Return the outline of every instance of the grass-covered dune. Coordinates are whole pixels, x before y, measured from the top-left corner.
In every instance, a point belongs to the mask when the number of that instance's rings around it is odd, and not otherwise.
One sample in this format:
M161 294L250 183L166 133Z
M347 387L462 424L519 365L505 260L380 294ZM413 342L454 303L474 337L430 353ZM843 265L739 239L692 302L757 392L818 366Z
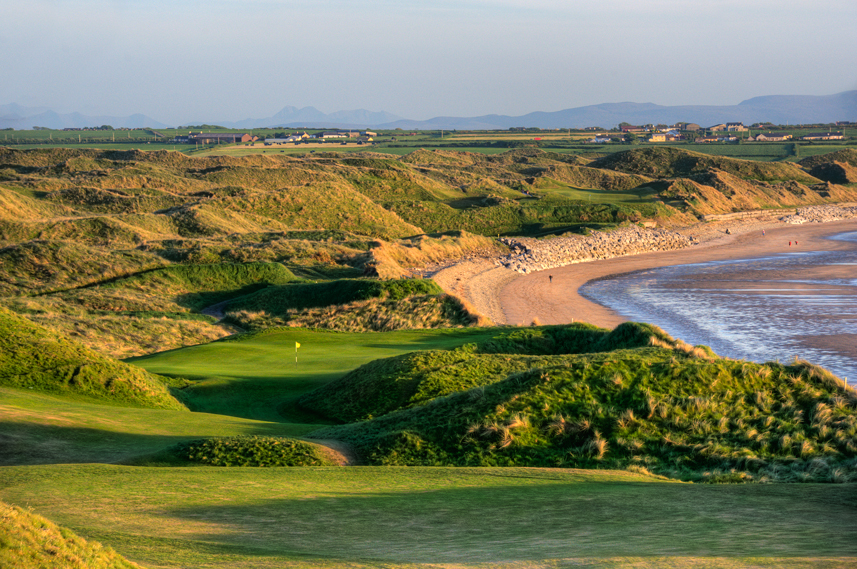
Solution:
M146 294L172 297L180 304L194 310L199 310L211 305L236 297L249 294L270 286L282 285L299 279L290 270L278 263L252 263L225 263L194 265L177 265L140 273L105 284L103 288L107 290L125 289Z
M167 386L155 376L139 368L98 354L37 325L0 307L0 385L49 392L59 392L118 404L169 409L185 409L184 405L173 396Z
M335 395L325 388L300 400L306 406L342 419L375 417L367 421L323 429L316 436L344 440L354 445L367 463L396 465L551 466L590 468L645 469L672 477L713 481L771 480L844 482L857 479L857 393L829 373L806 362L757 364L719 358L704 349L666 341L652 333L648 345L593 353L526 355L528 341L512 351L506 338L506 353L480 353L477 345L465 346L451 352L426 352L379 362L340 381ZM651 328L639 327L639 337L646 337ZM319 396L336 397L328 406Z
M43 517L15 506L0 501L0 567L7 569L41 569L45 568L58 569L141 569L140 565L129 561L109 547L105 547L98 542L85 540L67 528L59 526Z
M541 356L600 352L648 346L654 341L669 346L672 339L658 328L644 324L625 323L610 332L582 322L570 325L496 331L493 337L452 350L415 351L390 358L373 361L302 397L298 402L308 409L342 422L358 421L380 416L396 410L421 404L437 397L493 383L505 374L525 371L544 360ZM473 365L473 357L479 358L479 365ZM553 358L554 362L561 362L563 358ZM516 355L513 361L508 354Z
M820 180L808 174L792 163L775 163L746 160L711 155L675 148L665 147L661 148L645 148L615 153L595 160L588 165L591 167L608 169L660 179L667 178L686 177L715 169L725 171L741 178L769 182L790 180L806 184L819 184Z
M248 330L256 330L283 325L334 329L346 331L386 331L400 329L413 329L466 326L480 322L480 318L458 299L445 294L441 288L431 280L413 279L389 280L339 279L317 283L297 283L267 288L229 302L225 307L226 321Z
M849 148L822 155L810 157L800 161L801 166L807 169L811 175L834 184L852 184L857 183L857 150Z

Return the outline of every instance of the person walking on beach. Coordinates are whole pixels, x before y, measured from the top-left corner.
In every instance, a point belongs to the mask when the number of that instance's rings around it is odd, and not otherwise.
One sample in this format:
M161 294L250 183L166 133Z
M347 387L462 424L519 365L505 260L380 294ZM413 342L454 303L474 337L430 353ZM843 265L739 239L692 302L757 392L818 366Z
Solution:
M549 283L552 283L552 275L549 274Z
M762 231L762 235L765 236L765 231L764 228Z

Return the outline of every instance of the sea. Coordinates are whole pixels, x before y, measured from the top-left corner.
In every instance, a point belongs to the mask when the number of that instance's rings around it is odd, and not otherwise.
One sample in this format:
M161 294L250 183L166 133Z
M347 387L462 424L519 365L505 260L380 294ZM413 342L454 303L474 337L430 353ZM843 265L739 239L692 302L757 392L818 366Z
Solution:
M829 238L854 242L856 247L848 251L805 251L796 246L792 251L760 258L711 262L656 268L608 277L586 283L579 291L584 297L608 307L628 319L657 325L673 336L691 344L706 344L721 356L758 362L777 361L788 363L797 357L820 365L857 387L857 232L848 232Z

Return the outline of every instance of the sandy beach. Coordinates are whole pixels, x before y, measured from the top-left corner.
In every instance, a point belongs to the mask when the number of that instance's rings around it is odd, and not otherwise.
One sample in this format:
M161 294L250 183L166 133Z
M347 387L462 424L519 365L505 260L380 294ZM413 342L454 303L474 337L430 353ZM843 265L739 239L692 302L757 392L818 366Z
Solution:
M583 321L611 329L626 319L611 310L583 298L578 291L583 284L592 280L629 272L659 267L719 260L750 259L783 252L803 250L827 251L853 249L854 243L825 239L830 235L857 230L857 219L836 222L789 225L776 221L759 221L711 223L684 228L679 231L697 237L701 244L679 250L648 253L577 264L523 275L495 265L494 259L469 260L441 270L433 277L445 290L464 299L498 324L528 325L535 321L544 324L558 324ZM731 234L724 233L728 227Z
M612 310L580 296L579 289L588 282L614 275L661 267L712 261L751 259L781 253L803 251L852 251L857 249L857 243L828 239L829 236L857 230L857 218L843 221L797 225L788 225L778 221L754 221L703 224L679 230L700 239L700 244L680 250L648 253L569 265L523 275L497 265L494 258L471 259L443 269L433 277L445 290L467 301L475 308L498 324L522 325L539 324L559 324L582 321L606 328L612 328L627 320ZM804 345L815 344L857 362L857 342L853 333L804 338ZM841 269L846 277L854 276L854 268L849 266ZM801 278L812 278L810 273ZM724 233L728 226L730 234Z

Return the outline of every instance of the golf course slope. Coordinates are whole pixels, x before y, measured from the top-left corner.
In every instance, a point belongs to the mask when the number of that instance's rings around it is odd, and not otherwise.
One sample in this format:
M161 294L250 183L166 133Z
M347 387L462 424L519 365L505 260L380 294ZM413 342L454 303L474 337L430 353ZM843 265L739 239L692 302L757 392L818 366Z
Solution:
M0 502L0 567L7 569L39 569L43 568L60 569L141 569L140 565L129 561L110 548L93 541L87 541L66 528L58 526L45 518L4 502Z
M185 409L184 405L172 396L167 386L156 377L142 369L98 354L91 350L62 337L0 307L0 385L10 387L71 394L117 404L168 409Z

